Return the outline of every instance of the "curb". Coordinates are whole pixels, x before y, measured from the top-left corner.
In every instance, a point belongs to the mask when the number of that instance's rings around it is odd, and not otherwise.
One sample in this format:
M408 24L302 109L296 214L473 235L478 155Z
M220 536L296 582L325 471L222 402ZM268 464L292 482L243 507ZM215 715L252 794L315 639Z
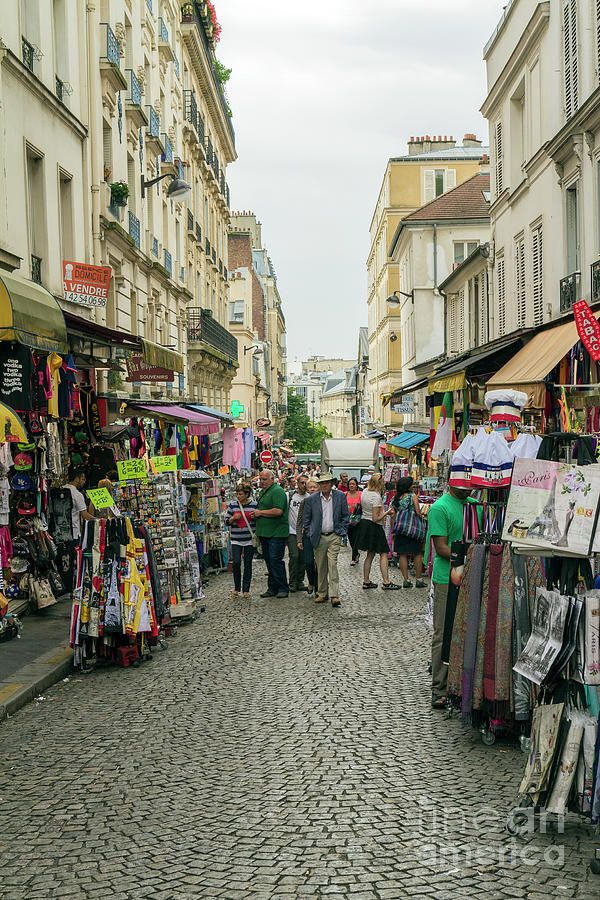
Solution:
M0 682L0 722L18 710L44 690L57 682L62 678L73 672L73 649L60 647L46 653L14 673L10 682Z

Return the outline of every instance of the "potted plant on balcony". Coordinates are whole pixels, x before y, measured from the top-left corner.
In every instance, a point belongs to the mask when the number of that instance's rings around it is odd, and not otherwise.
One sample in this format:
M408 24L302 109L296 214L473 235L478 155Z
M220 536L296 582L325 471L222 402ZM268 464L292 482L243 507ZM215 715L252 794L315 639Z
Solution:
M111 203L117 206L126 207L129 195L129 188L127 183L122 178L117 182L110 183L111 195Z
M193 22L194 16L194 4L191 2L187 2L182 4L181 9L182 22Z

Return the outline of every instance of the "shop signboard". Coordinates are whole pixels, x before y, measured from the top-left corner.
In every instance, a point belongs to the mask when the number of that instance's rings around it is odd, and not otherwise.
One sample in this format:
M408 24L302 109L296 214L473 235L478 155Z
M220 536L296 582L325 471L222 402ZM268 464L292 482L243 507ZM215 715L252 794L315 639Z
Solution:
M256 422L257 427L269 427L271 424L271 420L267 418L259 418Z
M439 489L439 477L426 476L420 479L420 485L423 491L431 491Z
M97 266L63 260L63 281L64 299L87 306L105 307L107 303L108 293L112 271L110 267Z
M359 429L362 433L366 426L366 408L363 404L359 408Z
M407 395L402 398L402 402L398 403L392 404L391 411L396 414L409 414L414 413L415 404L414 401L414 396Z
M230 406L230 413L232 417L236 419L242 417L245 411L245 407L236 400L233 400Z
M177 457L172 454L171 455L152 457L150 459L151 464L156 474L159 474L173 471L177 471Z
M142 355L138 353L133 353L126 363L128 373L125 381L129 383L143 383L174 382L174 371L146 363L143 359Z
M97 510L112 507L114 504L114 499L110 493L106 488L98 488L86 490L86 494L91 502Z
M573 309L578 332L581 340L593 360L597 362L600 360L600 324L584 299L573 303Z
M123 481L139 479L144 479L147 477L146 466L143 459L128 459L130 460L117 461L117 465L119 480Z
M269 465L273 460L273 453L269 450L263 450L260 455L261 462L265 465Z

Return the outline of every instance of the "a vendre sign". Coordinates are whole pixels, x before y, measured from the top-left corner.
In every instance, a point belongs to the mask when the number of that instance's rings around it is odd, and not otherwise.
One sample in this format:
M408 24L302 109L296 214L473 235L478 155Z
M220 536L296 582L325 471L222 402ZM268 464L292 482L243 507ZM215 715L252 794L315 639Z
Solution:
M64 296L66 300L89 306L105 307L107 303L108 293L112 271L110 267L103 267L63 260L63 280Z

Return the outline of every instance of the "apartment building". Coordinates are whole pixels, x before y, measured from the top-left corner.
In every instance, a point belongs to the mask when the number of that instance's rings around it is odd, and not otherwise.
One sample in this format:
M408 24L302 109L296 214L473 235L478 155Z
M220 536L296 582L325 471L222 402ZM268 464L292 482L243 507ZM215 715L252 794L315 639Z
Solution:
M400 341L390 340L391 336L398 333L400 310L386 305L386 298L401 287L398 266L389 256L388 250L401 218L478 173L489 152L473 134L464 135L462 146L457 146L453 137L439 136L411 137L408 147L408 154L388 160L370 227L370 252L367 260L368 282L369 380L372 403L372 422L382 425L401 424L402 417L393 413L389 404L384 404L384 399L401 384L402 370L402 347Z
M236 327L244 327L244 337L249 340L252 333L253 381L258 376L258 393L255 398L256 409L265 404L264 414L256 417L269 419L271 424L267 429L273 436L275 444L282 439L287 413L287 356L285 319L274 266L263 243L261 224L252 212L234 212L231 217L231 224L228 235L229 256L235 285L235 306L230 304L230 320L237 317ZM245 392L244 396L248 396L248 389L253 387L246 363L235 377L232 390ZM246 345L246 354L251 355Z
M16 271L43 284L61 303L69 330L81 338L82 353L92 337L114 361L121 343L142 344L145 362L175 370L174 382L123 384L125 371L94 371L97 387L116 407L123 397L182 396L225 411L237 362L237 344L228 331L227 232L230 205L225 167L236 158L233 127L215 64L215 39L206 4L164 0L97 0L86 4L65 0L42 4L34 0L7 0L0 28L2 41L1 138L6 167L0 176L0 198L5 209L26 210L26 216L1 217L0 248ZM106 305L82 304L64 296L63 260L111 267L112 275Z

